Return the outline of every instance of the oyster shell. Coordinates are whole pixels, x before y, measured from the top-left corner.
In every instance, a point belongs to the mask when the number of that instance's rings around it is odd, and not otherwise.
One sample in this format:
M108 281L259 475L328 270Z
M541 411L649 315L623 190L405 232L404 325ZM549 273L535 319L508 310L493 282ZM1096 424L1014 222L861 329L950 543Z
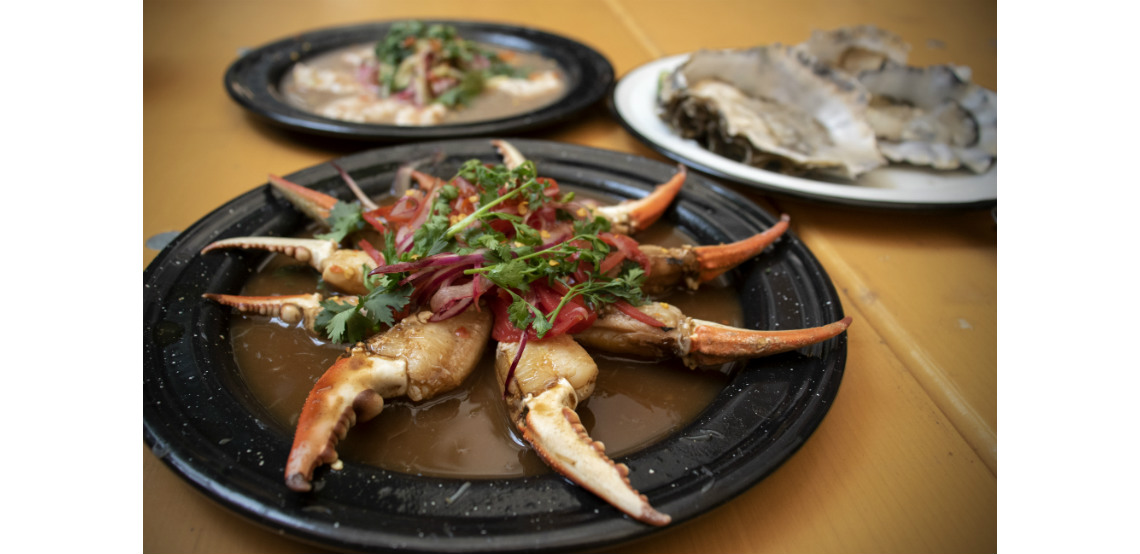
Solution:
M827 31L815 30L807 41L796 46L811 54L826 64L855 75L864 70L878 69L888 62L905 65L911 46L895 34L872 25L860 25Z
M700 50L664 79L658 97L662 118L684 137L694 139L714 153L754 166L794 173L819 170L852 178L887 163L878 151L874 132L864 117L870 96L855 78L826 66L807 53L790 46L772 45L740 50Z
M996 127L996 94L969 81L969 76L958 66L940 65L923 68L886 63L882 68L860 72L858 79L872 95L867 117L878 138L880 152L892 161L929 166L939 169L954 169L964 166L977 173L987 171L997 154Z

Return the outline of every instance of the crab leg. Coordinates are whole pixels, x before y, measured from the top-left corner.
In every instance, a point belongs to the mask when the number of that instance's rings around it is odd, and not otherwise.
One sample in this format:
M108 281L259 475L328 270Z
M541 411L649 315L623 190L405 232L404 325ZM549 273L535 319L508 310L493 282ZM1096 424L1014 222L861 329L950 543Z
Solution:
M269 175L269 184L298 209L315 221L322 223L327 227L327 223L331 210L339 200L335 197L323 193L291 182L275 175ZM398 173L406 174L417 181L421 188L428 189L434 187L438 178L416 170L410 165L406 165L399 168ZM347 173L338 166L333 165L360 201L365 211L375 209L376 205L369 199ZM402 178L398 174L397 181Z
M676 248L666 248L654 245L639 245L650 261L650 270L643 290L650 294L658 294L682 285L694 290L702 283L707 282L753 258L778 239L789 227L790 217L786 214L781 216L780 221L768 229L749 238L730 244L699 246L684 245Z
M491 144L496 148L503 160L505 166L509 169L515 169L525 162L526 158L511 144L504 140L491 140Z
M678 171L668 182L658 185L649 195L637 200L627 200L615 205L592 208L591 216L599 216L603 217L611 222L611 228L614 232L629 235L646 229L661 217L676 197L680 190L687 176L687 169L682 165L678 165Z
M677 307L661 302L654 302L635 308L664 324L661 328L651 326L610 307L604 308L592 327L575 336L582 344L610 352L653 357L679 357L690 368L776 354L794 350L830 339L845 331L853 319L849 316L829 324L814 328L778 331L741 329L685 316Z
M291 182L275 175L270 174L268 178L270 185L279 192L296 207L312 219L316 221L325 222L330 215L330 211L337 202L336 198L317 191Z
M245 296L209 293L204 293L203 297L221 304L235 308L244 313L252 313L279 318L287 323L292 324L303 322L304 327L311 332L315 333L314 326L317 316L323 309L320 304L323 298L319 293L277 296ZM337 301L356 303L356 297L335 297Z
M391 329L353 346L326 371L310 391L300 415L293 445L286 465L285 482L290 489L301 492L310 490L312 476L316 466L337 463L336 445L357 421L366 421L381 413L385 399L406 396L414 401L424 400L456 388L476 367L491 333L490 311L469 309L463 313L444 321L430 322L431 312L424 312L405 318Z
M554 337L527 343L519 357L519 343L498 342L496 356L496 370L500 385L504 385L515 358L519 358L511 382L505 387L511 420L544 461L554 470L600 497L635 519L654 525L667 525L671 517L658 511L630 484L628 467L614 462L605 453L604 445L590 438L575 411L579 402L587 398L593 391L598 371L597 366L583 348L566 334Z
M378 265L366 252L349 249L342 249L335 241L329 240L274 237L235 237L214 242L204 248L201 253L205 254L214 250L230 248L257 249L283 254L310 265L322 274L322 278L331 285L350 294L365 294L369 291L364 285L364 277Z
M658 185L649 195L637 200L628 200L612 206L587 206L588 216L592 218L599 215L611 222L613 232L629 235L647 228L659 219L678 194L687 176L687 171L684 165L678 165L678 171L668 182ZM527 160L510 142L502 140L492 140L491 144L498 150L507 168L514 169Z

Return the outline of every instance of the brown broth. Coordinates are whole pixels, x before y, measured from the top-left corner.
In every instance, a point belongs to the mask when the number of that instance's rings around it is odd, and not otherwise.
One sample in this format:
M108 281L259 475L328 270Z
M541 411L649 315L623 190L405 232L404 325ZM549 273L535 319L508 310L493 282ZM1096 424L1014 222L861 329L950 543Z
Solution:
M448 109L440 124L457 124L498 119L529 112L547 106L562 97L566 89L563 76L563 84L553 90L529 97L520 97L497 90L487 89L472 100L469 105ZM337 93L321 90L302 89L298 86L293 71L287 71L281 82L281 88L288 103L306 111L328 117L341 118L322 113L322 107L334 101L359 94L365 105L381 101L374 92L353 92ZM344 58L347 53L370 53L374 44L351 46L316 55L302 62L315 70L328 70L343 75L345 79L353 79L357 68ZM562 76L558 63L533 53L513 51L481 45L489 49L510 53L512 58L511 65L527 69L532 72L553 71ZM375 117L361 112L364 123L395 124L394 116Z
M488 348L479 367L461 388L418 404L402 398L388 401L381 415L352 429L337 448L342 458L405 473L464 478L505 478L545 473L550 470L512 428L493 372L494 348ZM576 409L590 436L605 443L609 455L616 457L639 450L672 434L697 417L727 383L729 367L693 371L674 360L661 362L629 359L594 352L600 370L595 393ZM345 348L312 337L304 329L262 316L233 315L231 335L237 363L251 391L277 421L288 429L294 428L309 389ZM284 256L275 256L249 280L242 294L255 295L307 293L317 289L317 272ZM666 299L691 316L737 326L742 321L736 292L715 283L695 293L678 293ZM643 242L671 246L693 241L662 223L637 238Z

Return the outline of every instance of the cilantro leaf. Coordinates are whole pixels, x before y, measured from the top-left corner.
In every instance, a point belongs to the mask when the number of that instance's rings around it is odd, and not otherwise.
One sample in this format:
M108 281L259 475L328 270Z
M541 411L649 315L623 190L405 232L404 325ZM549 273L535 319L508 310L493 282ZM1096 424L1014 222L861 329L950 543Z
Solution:
M340 242L349 234L367 228L362 216L362 209L359 204L337 201L330 211L330 215L326 220L330 228L330 232L314 235L318 238L334 240Z
M375 289L366 295L361 303L369 319L375 325L392 325L394 321L394 314L399 312L405 308L409 302L412 287L407 286L390 292L380 289Z
M323 309L318 315L314 324L315 329L319 331L332 341L340 343L345 342L355 342L363 338L368 322L359 320L359 306L354 303L343 301L337 298L332 298L321 301L320 305Z

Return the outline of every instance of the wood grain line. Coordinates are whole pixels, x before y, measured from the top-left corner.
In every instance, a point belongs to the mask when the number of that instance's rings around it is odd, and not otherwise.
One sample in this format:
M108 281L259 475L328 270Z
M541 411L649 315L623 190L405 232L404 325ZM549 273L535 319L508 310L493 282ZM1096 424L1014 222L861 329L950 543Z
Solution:
M984 463L995 478L997 473L997 456L996 433L966 399L954 382L906 330L882 303L866 300L875 297L859 276L841 257L826 238L806 228L795 230L820 259L829 260L826 269L836 283L845 283L846 287L840 287L844 297L867 316L869 325L886 341L888 347L900 359L922 388Z

